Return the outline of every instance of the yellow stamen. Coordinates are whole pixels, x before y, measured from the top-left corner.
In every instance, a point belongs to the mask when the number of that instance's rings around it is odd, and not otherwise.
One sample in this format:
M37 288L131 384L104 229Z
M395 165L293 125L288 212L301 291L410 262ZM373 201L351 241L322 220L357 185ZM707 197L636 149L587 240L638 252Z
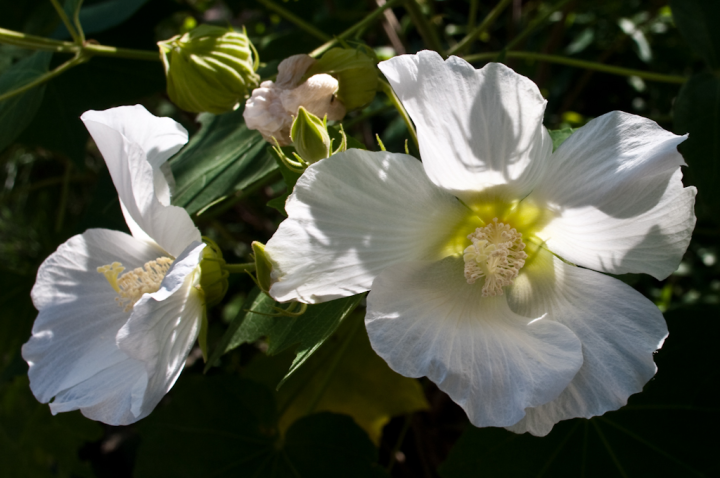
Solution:
M155 260L145 263L142 268L137 268L124 274L118 278L119 274L125 270L121 263L115 262L110 265L106 265L98 268L98 272L104 274L109 283L118 294L116 300L119 305L124 308L124 312L130 312L137 301L146 293L152 293L158 291L165 276L174 261L167 257L161 257Z

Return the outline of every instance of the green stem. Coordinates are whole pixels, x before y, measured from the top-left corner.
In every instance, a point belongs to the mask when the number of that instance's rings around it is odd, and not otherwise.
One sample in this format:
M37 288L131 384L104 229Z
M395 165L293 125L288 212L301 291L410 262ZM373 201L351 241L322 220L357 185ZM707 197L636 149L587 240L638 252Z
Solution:
M403 119L414 142L417 148L419 148L418 138L414 127L411 120L404 107L390 85L385 80L379 80L380 88L390 100Z
M438 52L441 56L445 57L447 56L440 42L435 29L428 21L416 2L416 0L405 0L404 5L427 47Z
M310 403L304 415L308 415L314 412L328 387L335 372L355 334L358 329L360 324L364 324L364 320L355 320L355 323L350 325L347 336L337 351L332 358L332 362L327 369L327 372Z
M230 264L225 264L222 268L230 273L240 273L251 272L255 271L256 265L254 261L250 263Z
M51 39L0 28L0 43L9 44L20 47L29 49L76 54L82 51L85 56L108 56L131 59L160 61L159 53L155 51L127 49L89 43L80 45L70 42Z
M522 41L529 35L554 12L559 10L571 0L561 0L556 4L554 5L545 12L537 17L516 37L505 47L504 51L508 51L510 50Z
M82 6L83 0L79 0L79 1L73 14L73 22L77 30L78 34L80 38L80 44L84 44L86 39L79 17L80 11Z
M67 70L88 60L89 58L82 55L82 54L78 54L70 60L60 65L56 68L38 77L34 80L16 89L0 95L0 102L17 95L25 92L48 81L53 78L61 74Z
M379 18L386 9L393 7L404 0L388 0L385 4L375 10L362 20L356 24L319 47L312 51L309 55L315 59L340 41L350 37L359 31L367 27Z
M505 55L509 58L516 58L542 61L561 64L623 76L636 76L651 81L681 84L687 81L687 77L673 75L669 75L625 68L588 61L554 55L530 52L518 51L508 51ZM490 52L465 56L464 59L469 62L488 61L497 57L501 52Z
M448 52L449 55L456 54L460 54L467 48L484 32L490 27L504 10L510 4L511 0L501 0L484 19L479 26L471 31L459 42L451 48Z
M63 8L57 0L50 0L65 26L76 44L82 44L83 41L76 31L75 29Z
M255 0L259 3L269 9L274 11L287 20L314 36L323 41L329 41L332 37L326 34L297 16L291 12L269 0Z

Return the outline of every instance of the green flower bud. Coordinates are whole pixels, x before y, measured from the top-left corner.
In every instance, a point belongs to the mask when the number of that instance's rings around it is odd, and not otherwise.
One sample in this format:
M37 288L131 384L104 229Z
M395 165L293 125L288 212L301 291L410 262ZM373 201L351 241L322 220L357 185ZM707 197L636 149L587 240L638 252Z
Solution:
M295 148L299 156L307 163L313 163L330 156L331 152L331 141L327 130L327 126L325 121L308 112L304 107L300 106L296 117L292 125L291 132L291 137Z
M158 43L165 69L168 95L177 106L187 111L220 114L236 109L241 101L248 96L249 92L258 85L259 77L255 72L258 65L257 54L245 32L236 32L222 27L202 25L189 32Z
M228 279L229 273L224 267L226 263L219 248L215 242L208 238L204 237L203 240L207 244L203 251L202 258L199 265L201 273L199 285L205 297L206 306L211 306L220 302L225 295L228 289Z
M271 275L272 265L265 251L265 245L255 240L251 245L256 266L256 283L263 292L267 294L272 284Z
M375 96L378 85L378 76L374 55L371 50L363 51L357 49L333 48L325 53L318 61L307 70L304 78L308 78L316 74L326 73L331 75L337 79L339 85L336 95L348 111L360 108L371 102Z

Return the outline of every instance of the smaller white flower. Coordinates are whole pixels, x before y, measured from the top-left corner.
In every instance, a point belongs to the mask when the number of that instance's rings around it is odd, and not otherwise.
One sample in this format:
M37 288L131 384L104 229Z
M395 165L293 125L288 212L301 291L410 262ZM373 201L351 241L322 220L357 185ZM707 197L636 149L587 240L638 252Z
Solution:
M130 424L148 415L178 378L190 349L198 334L205 306L204 293L198 288L203 247L200 234L185 209L170 205L170 175L165 162L188 141L187 131L172 119L155 117L140 105L83 113L82 118L103 156L119 196L122 210L132 235L104 229L91 229L68 240L40 265L31 296L39 314L34 324L31 339L22 347L22 355L29 365L30 387L39 401L50 404L52 414L78 409L87 417L113 425Z
M291 145L290 130L294 118L300 106L322 119L326 114L328 120L335 121L342 120L346 112L345 106L335 96L339 86L337 80L328 74L316 74L300 84L301 78L316 61L307 55L293 55L280 63L276 82L266 81L253 91L252 95L247 101L243 115L248 128L258 130L266 140L273 143L275 138L281 146Z

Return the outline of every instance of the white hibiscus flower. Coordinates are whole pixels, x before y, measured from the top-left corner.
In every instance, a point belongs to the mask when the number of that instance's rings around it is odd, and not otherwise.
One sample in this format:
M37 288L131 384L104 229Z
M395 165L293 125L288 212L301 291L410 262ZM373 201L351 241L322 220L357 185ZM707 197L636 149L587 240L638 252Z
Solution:
M668 334L662 315L650 301L621 281L592 270L616 274L646 272L661 280L675 270L689 242L695 221L693 210L695 189L682 187L678 144L684 140L644 118L619 112L602 115L577 131L553 153L550 137L542 122L546 102L533 82L498 63L477 70L456 56L444 61L434 52L396 57L379 65L417 126L422 163L407 155L351 150L310 166L297 183L286 205L288 216L265 248L274 266L270 294L279 301L321 302L368 291L366 324L373 348L394 370L408 377L427 376L465 410L475 426L503 426L515 431L545 436L556 422L573 417L591 417L620 407L655 374L652 356Z
M114 425L133 423L149 414L178 378L190 349L198 334L205 306L205 295L197 287L200 275L199 265L205 245L198 230L184 209L170 205L169 170L164 163L188 141L187 131L171 119L155 117L141 106L84 112L82 119L102 153L118 193L123 213L133 236L106 229L91 229L68 240L40 265L32 294L34 305L39 311L30 340L22 347L22 355L29 365L30 387L39 401L48 402L53 413L79 409L89 418Z

